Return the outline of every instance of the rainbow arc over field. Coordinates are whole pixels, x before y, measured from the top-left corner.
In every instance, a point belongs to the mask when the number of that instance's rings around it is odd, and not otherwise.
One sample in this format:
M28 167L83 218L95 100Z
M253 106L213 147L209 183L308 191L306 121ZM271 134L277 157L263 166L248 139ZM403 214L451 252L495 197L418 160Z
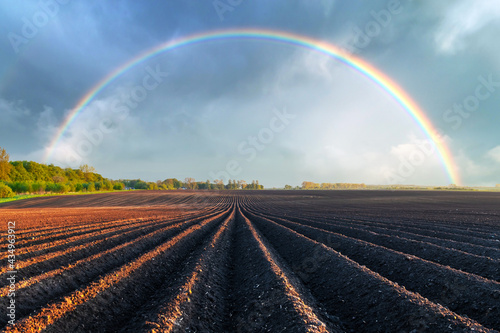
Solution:
M57 145L66 131L88 104L104 89L124 73L139 64L150 59L155 56L164 52L185 46L219 40L241 40L245 39L267 41L283 43L313 50L325 54L350 67L369 79L395 100L408 115L412 118L435 147L450 182L456 184L461 184L458 170L448 146L440 138L436 129L424 112L412 98L397 84L385 74L367 62L345 51L339 47L330 43L293 33L281 31L264 29L230 29L228 30L216 30L192 35L168 41L145 51L115 69L100 81L81 98L72 110L68 114L51 141L44 157L44 161L49 160Z

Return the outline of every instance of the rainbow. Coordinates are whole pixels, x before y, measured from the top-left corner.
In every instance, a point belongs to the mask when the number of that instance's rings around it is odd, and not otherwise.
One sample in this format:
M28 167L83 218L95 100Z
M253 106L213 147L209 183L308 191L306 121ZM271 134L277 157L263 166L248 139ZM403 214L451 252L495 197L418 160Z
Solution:
M76 105L68 114L52 139L44 157L44 161L49 160L62 136L84 108L104 89L124 73L135 66L161 53L181 47L218 40L239 39L263 40L288 44L313 50L325 54L350 67L362 74L378 86L398 103L407 114L411 116L436 148L443 167L451 183L461 184L458 170L448 147L440 138L436 129L423 111L411 97L389 77L368 63L332 44L293 33L265 29L231 29L229 30L219 30L200 33L165 42L142 53L118 67L100 81L82 97Z

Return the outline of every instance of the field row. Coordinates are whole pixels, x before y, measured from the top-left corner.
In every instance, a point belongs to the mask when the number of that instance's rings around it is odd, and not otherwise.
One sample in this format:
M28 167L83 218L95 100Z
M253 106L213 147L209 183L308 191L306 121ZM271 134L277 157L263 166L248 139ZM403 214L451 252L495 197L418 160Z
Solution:
M488 239L479 236L468 242L452 229L427 236L418 225L409 227L376 220L315 214L299 207L283 210L265 195L225 193L202 198L181 194L161 212L143 218L119 219L65 227L55 225L51 228L29 229L21 242L18 276L23 278L16 284L16 325L7 325L7 318L0 318L1 324L7 332L45 331L50 332L253 332L257 331L280 332L370 332L469 331L488 332L500 329L500 285L498 281L498 247L479 241ZM8 285L1 285L1 307L7 306Z

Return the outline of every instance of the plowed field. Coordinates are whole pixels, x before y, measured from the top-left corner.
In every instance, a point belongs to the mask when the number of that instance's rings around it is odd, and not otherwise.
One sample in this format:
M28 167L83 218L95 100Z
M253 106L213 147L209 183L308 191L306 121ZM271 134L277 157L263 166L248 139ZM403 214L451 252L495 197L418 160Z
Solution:
M136 191L93 195L36 198L0 205L0 220L3 235L0 274L0 327L7 332L405 332L495 332L500 329L500 193L466 192L369 191L237 191L207 192L173 191ZM16 242L15 323L8 324L7 309L11 301L6 233L9 221L15 221Z

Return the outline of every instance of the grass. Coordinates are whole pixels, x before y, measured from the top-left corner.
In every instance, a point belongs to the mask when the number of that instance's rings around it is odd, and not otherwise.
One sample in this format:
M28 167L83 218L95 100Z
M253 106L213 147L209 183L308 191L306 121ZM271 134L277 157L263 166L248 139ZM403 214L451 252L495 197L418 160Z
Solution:
M20 194L10 198L0 198L0 204L9 202L14 201L27 199L31 198L42 197L52 196L73 195L87 195L103 193L122 192L124 191L116 190L111 190L110 191L106 191L84 192L78 192L60 193L56 193L34 194Z

